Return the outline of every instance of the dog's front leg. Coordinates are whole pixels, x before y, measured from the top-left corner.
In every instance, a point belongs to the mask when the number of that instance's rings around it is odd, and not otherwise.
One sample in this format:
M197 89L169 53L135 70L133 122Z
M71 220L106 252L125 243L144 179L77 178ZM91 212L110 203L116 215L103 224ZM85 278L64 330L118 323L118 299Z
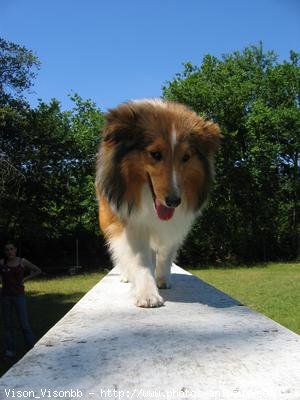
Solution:
M176 255L176 249L172 248L170 249L161 248L158 252L156 259L156 264L155 275L156 281L158 288L163 289L167 289L171 287L171 266L174 259Z
M163 300L158 291L154 276L154 269L155 269L153 253L149 245L149 237L145 231L137 229L131 229L127 227L121 235L111 241L110 245L115 263L119 265L126 266L126 273L132 285L135 298L135 304L140 307L158 307L163 305Z

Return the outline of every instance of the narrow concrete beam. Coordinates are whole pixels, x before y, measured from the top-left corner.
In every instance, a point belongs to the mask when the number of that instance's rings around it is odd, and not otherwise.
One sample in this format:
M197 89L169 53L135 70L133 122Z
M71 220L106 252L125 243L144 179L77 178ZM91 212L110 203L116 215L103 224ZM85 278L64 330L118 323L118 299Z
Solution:
M242 305L230 297L174 265L172 278L173 284L172 289L161 291L166 300L165 307L153 309L138 308L133 305L129 284L121 283L118 269L114 269L79 301L72 310L43 337L32 350L0 379L0 399L21 398L52 398L97 400L106 398L129 399L182 399L217 400L300 400L300 343L299 336L270 319Z

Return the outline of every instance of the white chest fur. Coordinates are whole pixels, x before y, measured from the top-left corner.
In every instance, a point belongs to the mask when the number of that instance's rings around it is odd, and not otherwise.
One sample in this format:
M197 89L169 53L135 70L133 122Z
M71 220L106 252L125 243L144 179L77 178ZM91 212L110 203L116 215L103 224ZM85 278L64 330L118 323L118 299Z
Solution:
M167 221L163 221L158 218L153 202L152 196L149 188L145 186L142 192L142 196L141 207L134 214L128 222L128 229L130 230L141 231L141 236L147 240L148 239L150 247L157 252L161 248L171 248L178 247L184 239L188 232L195 217L195 214L187 210L184 203L177 208L172 218Z
M163 300L157 288L170 288L170 267L177 250L187 234L195 217L194 213L190 212L185 208L184 203L177 207L173 216L170 220L166 221L159 220L153 202L152 196L149 188L145 186L142 193L141 206L133 212L129 217L125 218L125 228L121 235L111 238L109 245L115 265L119 266L122 272L122 281L132 281L135 297L135 302L138 306L145 307L155 307L163 304Z

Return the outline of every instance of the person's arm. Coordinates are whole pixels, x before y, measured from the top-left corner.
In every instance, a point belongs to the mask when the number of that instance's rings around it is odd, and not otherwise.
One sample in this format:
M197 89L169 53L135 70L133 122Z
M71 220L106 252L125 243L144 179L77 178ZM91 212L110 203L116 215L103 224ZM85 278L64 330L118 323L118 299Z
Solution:
M28 280L42 273L41 269L27 260L26 259L22 259L22 264L23 266L28 268L30 272L30 273L28 276L24 277L23 281L22 281L23 283Z

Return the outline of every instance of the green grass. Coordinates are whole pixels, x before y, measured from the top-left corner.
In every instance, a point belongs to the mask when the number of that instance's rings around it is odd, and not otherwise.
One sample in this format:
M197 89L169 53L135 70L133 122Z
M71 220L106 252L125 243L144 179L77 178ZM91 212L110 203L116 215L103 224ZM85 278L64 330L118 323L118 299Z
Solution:
M226 268L214 268L202 270L190 269L190 272L216 287L253 309L262 313L297 333L300 334L300 263L272 263L264 265L259 265L254 267Z
M72 276L48 277L44 277L33 280L26 283L27 302L30 324L35 335L39 339L76 304L80 298L102 278L106 274L102 272L93 272L91 273ZM16 338L18 357L22 357L26 351L22 334L17 328L16 333ZM11 364L0 360L0 376L10 368ZM2 332L2 321L0 318L0 332ZM16 327L19 325L16 321Z

